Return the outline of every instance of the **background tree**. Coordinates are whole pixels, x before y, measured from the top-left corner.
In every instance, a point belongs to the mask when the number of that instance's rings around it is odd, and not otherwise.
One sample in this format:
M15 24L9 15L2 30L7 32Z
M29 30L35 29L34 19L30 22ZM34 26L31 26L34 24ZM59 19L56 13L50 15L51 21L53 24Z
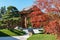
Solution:
M6 12L6 7L4 5L2 8L1 6L0 12L1 14L5 14Z
M2 14L3 16L6 12L6 7L4 5L2 8L1 6L0 13L0 20L2 18Z

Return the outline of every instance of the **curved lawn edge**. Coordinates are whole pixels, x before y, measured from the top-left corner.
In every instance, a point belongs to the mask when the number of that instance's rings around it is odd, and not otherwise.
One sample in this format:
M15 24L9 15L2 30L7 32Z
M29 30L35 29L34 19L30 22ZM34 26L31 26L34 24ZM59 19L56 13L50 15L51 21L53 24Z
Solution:
M27 40L56 40L56 37L54 35L44 34L38 34L34 35L28 38Z

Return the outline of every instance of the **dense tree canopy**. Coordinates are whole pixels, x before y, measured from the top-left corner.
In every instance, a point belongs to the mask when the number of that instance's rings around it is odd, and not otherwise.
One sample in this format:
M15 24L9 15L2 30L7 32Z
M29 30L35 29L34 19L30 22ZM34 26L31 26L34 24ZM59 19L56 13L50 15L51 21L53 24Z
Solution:
M3 14L1 20L0 20L1 22L0 22L0 27L1 25L4 27L4 26L6 26L6 28L9 28L10 29L10 28L13 28L16 27L19 23L20 22L20 15L18 9L15 7L14 6L9 6L9 7L7 7L6 13L4 15ZM1 20L2 20L2 21ZM2 24L3 24L3 25Z
M32 10L34 11L30 14L30 20L32 24L33 27L38 27L42 26L42 23L46 21L47 21L48 17L48 15L43 14L40 9L36 6L33 6Z

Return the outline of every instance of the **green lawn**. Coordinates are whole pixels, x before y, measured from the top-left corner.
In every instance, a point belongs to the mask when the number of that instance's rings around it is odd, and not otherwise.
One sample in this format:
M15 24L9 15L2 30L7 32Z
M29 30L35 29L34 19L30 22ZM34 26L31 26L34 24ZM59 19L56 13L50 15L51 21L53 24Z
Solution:
M34 35L28 38L28 40L56 40L56 37L54 35L44 34L38 34Z
M24 33L26 32L22 31L14 29L14 30L3 29L1 30L0 31L0 37L3 36L18 36L26 34Z

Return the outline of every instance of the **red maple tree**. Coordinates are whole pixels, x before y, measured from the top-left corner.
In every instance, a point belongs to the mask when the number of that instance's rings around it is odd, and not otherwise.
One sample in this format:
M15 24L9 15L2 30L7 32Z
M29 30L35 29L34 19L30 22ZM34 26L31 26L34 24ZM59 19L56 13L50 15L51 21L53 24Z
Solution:
M48 15L42 13L40 9L36 6L34 5L32 9L33 11L30 15L30 20L32 24L32 26L37 28L43 25L43 21L44 22L49 18L47 17Z
M45 29L45 33L50 33L50 34L57 34L58 37L60 34L59 33L60 33L60 23L59 22L60 22L59 20L60 20L60 16L59 15L55 14L56 12L60 12L60 0L36 0L36 5L33 6L33 8L32 8L33 12L30 14L30 21L32 24L33 27L40 27L43 26L44 29ZM44 13L41 10L44 10L45 12ZM53 15L51 12L55 12ZM49 13L50 12L50 13ZM47 14L46 14L47 13Z

